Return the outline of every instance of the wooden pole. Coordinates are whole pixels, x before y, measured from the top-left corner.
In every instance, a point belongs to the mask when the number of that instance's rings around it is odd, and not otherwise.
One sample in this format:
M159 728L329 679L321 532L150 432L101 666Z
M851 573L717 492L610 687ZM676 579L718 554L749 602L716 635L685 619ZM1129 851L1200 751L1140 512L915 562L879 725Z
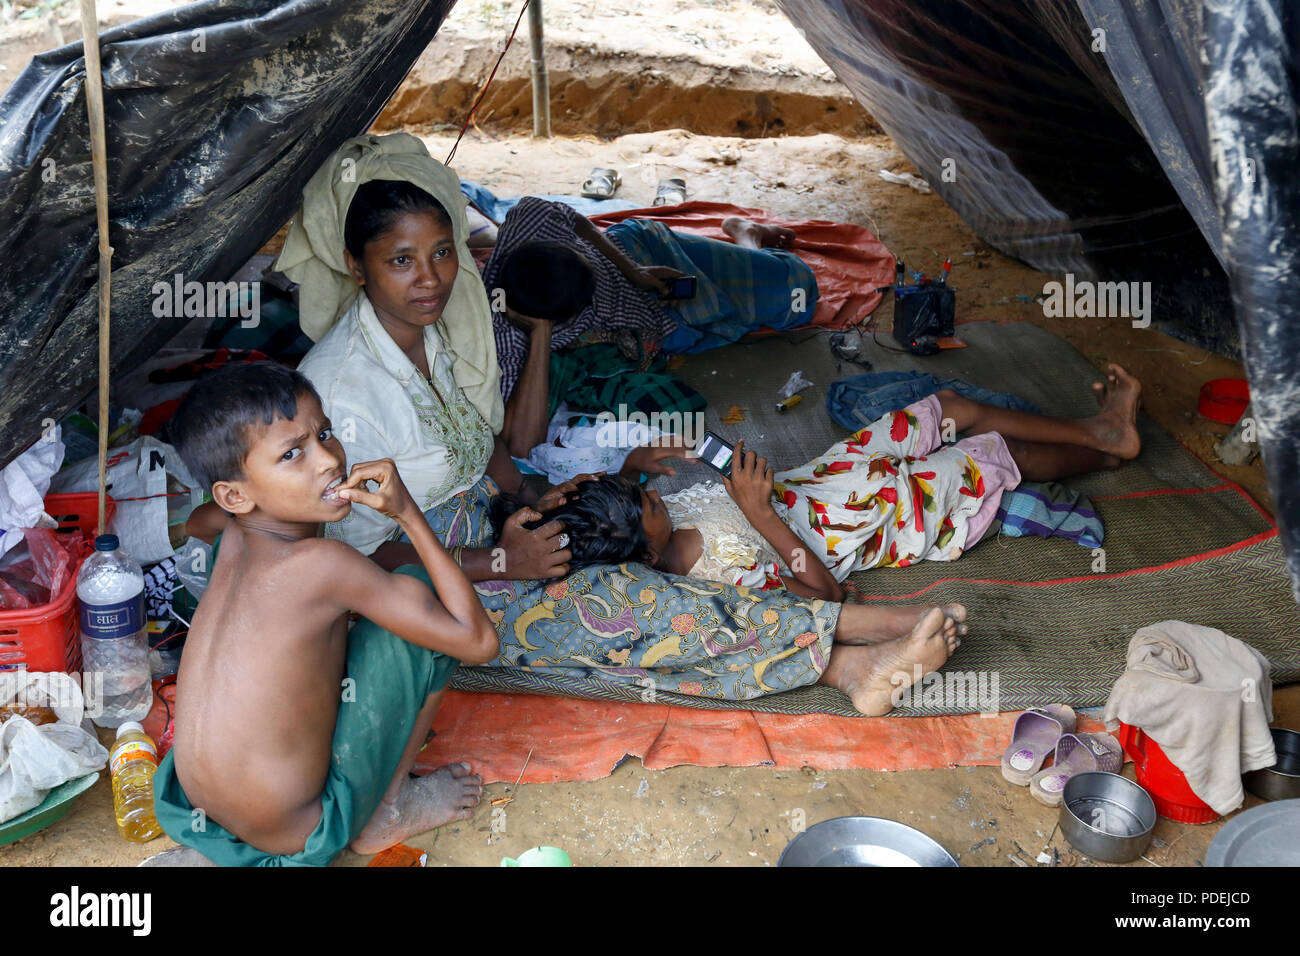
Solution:
M102 76L95 0L81 0L81 15L86 79L85 83L98 231L98 310L99 332L98 393L98 533L106 532L106 466L109 419L111 265L112 249L109 244L107 168Z
M542 0L531 0L528 7L532 73L532 97L533 105L534 137L551 138L551 124L549 94L549 79L546 66L543 42L543 13Z

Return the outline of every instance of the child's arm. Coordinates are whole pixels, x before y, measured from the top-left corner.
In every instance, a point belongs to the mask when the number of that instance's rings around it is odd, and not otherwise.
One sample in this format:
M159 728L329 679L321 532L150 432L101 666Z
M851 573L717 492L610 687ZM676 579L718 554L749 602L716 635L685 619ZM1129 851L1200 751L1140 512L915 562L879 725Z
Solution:
M195 537L211 545L224 530L230 515L219 507L215 502L208 502L194 509L187 519L184 530L187 537Z
M395 463L388 459L356 464L338 490L339 497L373 508L397 522L409 538L437 591L436 597L419 579L387 573L372 561L349 548L355 559L338 575L339 597L348 610L355 611L404 639L471 664L487 664L499 654L499 639L468 579L435 536L396 471ZM367 491L367 480L378 484L376 491Z
M681 459L685 461L697 461L698 457L690 446L679 435L667 434L651 442L633 449L628 455L619 474L633 481L639 481L642 473L675 476L675 469L670 465L664 463L666 459Z
M796 578L782 582L785 587L801 596L841 603L844 599L844 590L825 565L794 533L779 517L772 506L774 475L765 458L760 458L753 452L744 452L743 441L737 443L732 461L732 478L723 480L726 490L753 526L781 556Z

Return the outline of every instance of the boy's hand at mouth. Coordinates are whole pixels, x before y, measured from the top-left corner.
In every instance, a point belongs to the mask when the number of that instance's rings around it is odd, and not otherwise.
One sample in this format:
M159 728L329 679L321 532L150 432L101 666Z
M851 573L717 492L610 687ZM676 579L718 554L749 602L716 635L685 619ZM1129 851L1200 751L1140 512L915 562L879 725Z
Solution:
M423 516L399 475L394 462L390 458L355 464L346 480L339 486L336 493L342 499L369 507L402 525L414 521L423 521ZM374 482L378 487L372 492L366 482Z
M757 519L775 513L772 504L774 481L774 470L769 466L766 458L760 457L753 451L745 451L743 441L738 441L734 449L730 480L724 477L723 482L728 493L752 524Z

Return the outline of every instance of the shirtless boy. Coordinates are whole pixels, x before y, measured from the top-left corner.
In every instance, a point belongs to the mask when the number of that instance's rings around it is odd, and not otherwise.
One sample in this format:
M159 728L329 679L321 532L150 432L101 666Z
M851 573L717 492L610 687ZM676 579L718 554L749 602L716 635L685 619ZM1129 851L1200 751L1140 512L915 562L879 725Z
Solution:
M170 433L185 463L210 490L216 505L191 521L191 530L220 537L210 582L193 619L178 679L175 744L154 779L158 819L168 835L221 865L324 865L346 846L367 855L452 820L468 819L480 798L481 780L462 762L415 780L409 776L457 661L485 664L498 654L498 638L468 580L433 534L389 460L360 463L347 472L345 457L309 381L290 369L262 363L231 367L199 382L174 418ZM318 536L323 523L341 520L356 503L379 510L402 526L423 564L388 573L348 545Z

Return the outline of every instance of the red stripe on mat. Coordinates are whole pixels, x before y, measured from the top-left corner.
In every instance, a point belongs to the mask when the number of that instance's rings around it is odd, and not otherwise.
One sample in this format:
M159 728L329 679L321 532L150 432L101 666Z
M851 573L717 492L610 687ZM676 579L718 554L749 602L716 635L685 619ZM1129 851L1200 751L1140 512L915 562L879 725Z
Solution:
M546 696L448 691L433 726L437 734L417 760L417 767L426 771L453 761L465 760L489 783L516 781L522 769L525 784L604 779L628 755L639 757L647 769L656 770L681 765L710 767L767 765L779 768L901 770L999 764L1016 714L871 719L820 715L788 715L741 711L711 711L652 704L598 701ZM1080 730L1102 731L1098 722L1081 717Z
M878 595L866 594L846 582L845 588L856 596L864 600L898 601L911 599L924 594L940 584L951 582L958 582L974 584L996 584L1029 587L1042 587L1086 581L1114 579L1153 572L1190 564L1237 551L1278 535L1278 529L1274 528L1231 545L1178 559L1167 563L1108 574L1102 573L1039 581L1023 581L996 579L981 579L956 577L940 579L917 591L901 595Z

